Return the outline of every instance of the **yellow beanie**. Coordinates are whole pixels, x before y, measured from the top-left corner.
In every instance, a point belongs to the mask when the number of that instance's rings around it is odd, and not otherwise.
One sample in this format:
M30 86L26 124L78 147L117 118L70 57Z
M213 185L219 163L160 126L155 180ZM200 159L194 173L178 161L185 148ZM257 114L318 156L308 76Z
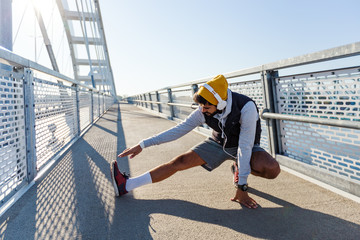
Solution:
M223 75L218 75L211 80L206 83L211 86L215 91L223 100L226 100L227 98L227 93L228 83L226 79ZM214 96L209 90L202 86L201 86L199 90L198 89L198 94L208 101L209 102L214 105L218 105L218 101Z

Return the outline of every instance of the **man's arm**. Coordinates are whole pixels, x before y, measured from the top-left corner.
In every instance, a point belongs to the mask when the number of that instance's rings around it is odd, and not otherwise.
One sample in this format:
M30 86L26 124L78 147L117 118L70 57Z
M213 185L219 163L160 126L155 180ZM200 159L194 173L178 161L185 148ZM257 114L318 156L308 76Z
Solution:
M204 123L205 119L199 107L198 109L194 110L186 119L177 125L165 131L146 139L143 140L139 143L143 143L143 147L149 147L155 145L157 145L168 142L173 141L183 136L192 130L196 127Z
M251 100L242 108L240 121L241 127L239 138L239 143L237 156L239 171L239 185L247 184L247 180L248 176L251 172L250 161L255 138L256 127L256 123L259 117L255 104ZM247 192L237 189L236 196L231 200L236 201L241 203L250 208L257 208L257 203L253 199L248 196Z
M239 175L239 185L246 184L248 176L251 172L250 161L252 153L252 149L254 144L255 138L256 128L256 124L259 117L255 104L250 100L243 108L241 112L241 116L240 120L241 128L239 138L238 152L237 157L238 157Z
M201 112L200 107L191 113L186 119L174 127L167 130L151 137L143 140L133 147L125 150L120 154L119 153L118 157L124 157L130 155L130 159L134 157L141 152L143 148L168 142L173 141L181 137L205 122L205 118Z

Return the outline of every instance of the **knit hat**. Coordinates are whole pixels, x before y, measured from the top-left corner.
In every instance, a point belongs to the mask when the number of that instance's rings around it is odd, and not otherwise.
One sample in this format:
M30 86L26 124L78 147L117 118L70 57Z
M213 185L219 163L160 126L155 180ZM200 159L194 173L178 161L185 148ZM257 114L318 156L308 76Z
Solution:
M211 86L218 95L224 100L228 99L227 98L227 95L228 83L226 79L223 75L218 75L211 80L206 83ZM210 91L203 86L202 85L198 91L198 94L208 101L210 103L214 105L218 105L218 101Z

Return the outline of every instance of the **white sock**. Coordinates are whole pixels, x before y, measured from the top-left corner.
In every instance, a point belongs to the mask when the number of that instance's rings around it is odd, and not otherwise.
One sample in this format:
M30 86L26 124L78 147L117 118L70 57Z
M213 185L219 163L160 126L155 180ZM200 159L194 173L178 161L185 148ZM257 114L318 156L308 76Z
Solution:
M137 177L127 179L126 185L125 187L128 192L131 191L136 188L144 185L152 183L152 181L151 176L149 172L144 173L144 174Z

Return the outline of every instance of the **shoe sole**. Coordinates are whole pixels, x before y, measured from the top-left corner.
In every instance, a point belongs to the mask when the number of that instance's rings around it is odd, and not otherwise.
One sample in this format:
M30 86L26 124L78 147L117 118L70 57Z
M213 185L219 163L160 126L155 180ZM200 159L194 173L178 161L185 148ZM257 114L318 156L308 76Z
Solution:
M233 184L236 185L239 183L235 181L235 167L233 163L231 166L231 171L233 174Z
M116 198L117 197L119 196L119 192L116 181L115 180L114 170L115 166L115 162L114 160L111 164L111 177L114 190Z

